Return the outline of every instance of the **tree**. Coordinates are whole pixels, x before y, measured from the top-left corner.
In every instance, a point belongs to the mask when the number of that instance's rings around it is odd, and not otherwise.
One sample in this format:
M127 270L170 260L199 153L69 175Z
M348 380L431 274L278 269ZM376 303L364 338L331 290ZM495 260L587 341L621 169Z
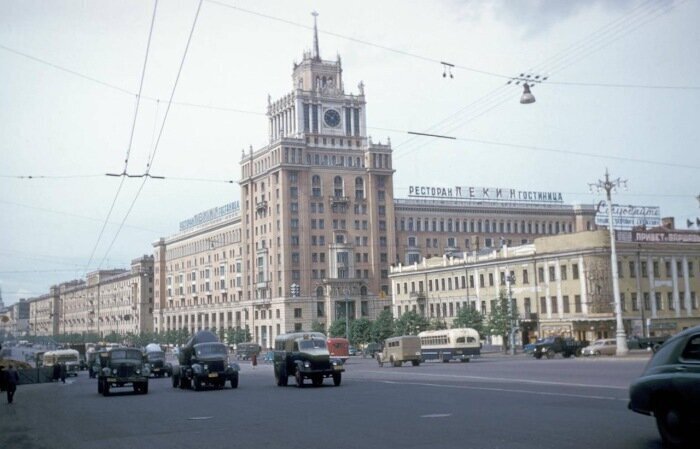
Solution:
M395 330L394 335L398 336L403 335L416 335L420 332L428 329L430 324L427 319L415 311L411 310L411 311L406 312L399 318L395 321Z
M517 316L517 311L514 303L510 315L508 308L508 299L504 290L500 290L498 298L492 301L491 313L489 315L487 323L487 331L492 335L496 335L501 337L503 342L502 348L505 353L508 348L509 341L508 337L511 324L515 323Z
M394 335L395 326L394 323L394 319L391 310L387 309L384 309L372 324L371 331L371 341L377 342L381 342Z
M429 321L428 329L426 330L442 330L447 329L447 325L445 321L438 318L434 318Z
M239 325L235 328L229 328L226 332L226 339L229 344L237 344L247 342L252 339L248 328L241 328Z
M346 337L346 322L343 318L339 320L335 320L328 329L328 333L330 337Z
M316 320L314 320L311 326L311 330L314 332L326 333L326 329L324 324Z
M372 335L372 323L366 318L360 318L355 320L351 323L350 330L350 343L354 345L362 345L370 342Z
M484 317L478 309L470 307L462 307L454 320L452 327L455 328L471 328L477 331L481 337L484 333Z

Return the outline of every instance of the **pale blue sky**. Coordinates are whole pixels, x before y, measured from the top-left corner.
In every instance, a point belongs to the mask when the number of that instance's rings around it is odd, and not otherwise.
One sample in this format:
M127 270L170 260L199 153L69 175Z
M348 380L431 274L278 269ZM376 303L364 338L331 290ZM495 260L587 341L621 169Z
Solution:
M662 215L675 217L678 228L699 216L700 166L698 111L700 104L700 3L696 1L442 1L267 2L222 0L204 1L176 93L150 173L158 176L208 179L148 181L111 250L106 252L141 183L139 179L126 180L100 244L97 239L120 181L101 174L121 171L131 131L138 88L153 8L150 1L0 1L0 6L0 286L6 303L48 292L49 285L84 276L86 269L126 267L131 259L152 252L151 241L177 232L179 222L200 211L239 199L238 185L211 181L238 180L241 149L264 146L267 137L266 106L268 92L274 99L291 91L291 67L311 45L311 11L318 10L321 55L328 60L341 54L346 91L356 92L360 79L366 84L368 130L375 141L391 139L394 149L396 197L407 197L409 185L452 186L492 186L563 192L566 202L596 203L602 196L588 194L588 183L600 179L606 170L629 181L629 191L616 194L615 203L660 206ZM197 0L159 2L143 91L151 99L142 99L130 156L129 172L143 172L163 116L197 6ZM531 105L519 105L520 87L503 88L506 77L530 70L551 75L549 81L532 89L538 101ZM410 139L405 130L455 135L459 140ZM94 176L27 180L12 178L19 175ZM454 79L443 78L440 60L455 64ZM581 84L648 85L657 88L588 86ZM695 87L670 90L661 86ZM608 156L588 158L580 153Z

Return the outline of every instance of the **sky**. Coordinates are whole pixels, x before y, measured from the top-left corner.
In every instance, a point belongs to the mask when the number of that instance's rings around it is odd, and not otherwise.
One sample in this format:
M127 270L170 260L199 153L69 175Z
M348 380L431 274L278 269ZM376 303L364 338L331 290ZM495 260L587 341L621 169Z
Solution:
M678 229L700 216L700 129L697 113L700 101L700 2L692 0L559 1L555 0L347 1L264 1L200 0L161 0L155 9L151 1L0 0L0 287L5 305L48 292L49 286L81 277L94 269L127 268L131 260L152 252L152 241L178 233L179 223L199 212L238 200L241 151L268 144L266 110L268 93L274 100L292 91L291 68L312 45L313 11L317 11L321 57L331 60L342 58L345 91L357 93L360 80L365 84L368 133L373 141L393 144L395 198L407 198L409 186L482 186L561 192L566 203L598 204L605 194L589 193L589 186L606 175L627 180L627 189L613 193L613 203L661 207L661 215L675 217ZM521 74L548 78L532 87L536 103L520 105L521 86L506 82ZM123 173L128 154L127 174L162 176L166 179L107 177L105 173ZM415 137L408 131L446 135L456 139Z

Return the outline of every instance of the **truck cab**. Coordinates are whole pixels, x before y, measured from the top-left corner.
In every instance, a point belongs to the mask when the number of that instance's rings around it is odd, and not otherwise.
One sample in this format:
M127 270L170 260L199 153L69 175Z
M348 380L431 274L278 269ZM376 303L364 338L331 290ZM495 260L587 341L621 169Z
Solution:
M326 336L318 332L297 332L279 335L275 340L275 348L273 358L275 380L278 386L287 386L289 376L294 376L298 387L303 389L305 379L311 379L313 386L317 387L322 385L324 378L331 377L335 386L340 386L344 367L342 360L331 357L328 349Z

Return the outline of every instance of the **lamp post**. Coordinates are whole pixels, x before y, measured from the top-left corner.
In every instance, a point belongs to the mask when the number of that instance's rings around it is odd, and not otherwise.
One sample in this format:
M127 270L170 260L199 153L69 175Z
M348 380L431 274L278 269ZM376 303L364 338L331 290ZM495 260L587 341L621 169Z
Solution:
M616 356L625 356L628 352L627 340L622 318L621 304L619 286L615 236L613 225L612 207L611 198L611 191L620 186L626 187L626 181L619 178L611 180L608 172L606 168L605 180L598 180L597 183L589 183L589 187L592 192L594 188L599 192L605 189L608 215L608 228L610 237L611 253L611 262L614 300L616 320Z
M509 350L509 355L515 355L515 330L513 320L512 288L511 287L515 280L515 275L506 275L505 279L507 283L508 293L508 303L507 307L508 317L508 328Z

